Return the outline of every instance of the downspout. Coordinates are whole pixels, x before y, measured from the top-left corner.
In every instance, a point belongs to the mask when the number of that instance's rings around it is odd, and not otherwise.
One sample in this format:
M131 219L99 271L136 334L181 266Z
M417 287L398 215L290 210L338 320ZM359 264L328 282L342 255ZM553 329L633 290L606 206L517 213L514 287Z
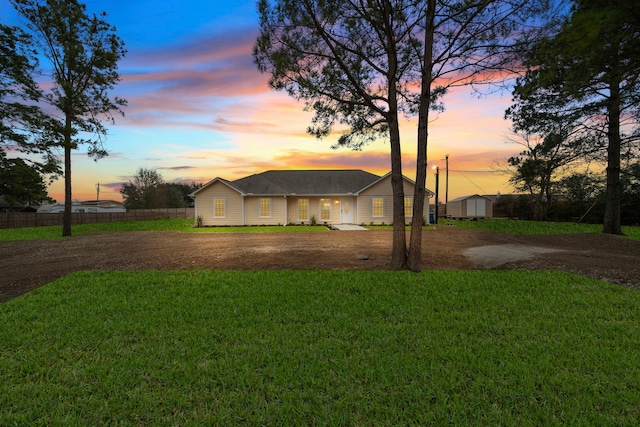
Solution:
M198 211L197 208L197 201L195 195L191 195L194 200L194 226L197 226Z
M359 224L358 219L358 211L359 197L359 193L356 193L352 195L355 199L354 208L354 224Z
M287 226L288 204L287 196L285 194L284 197L284 221L283 226Z
M242 194L242 225L245 226L246 226L246 212L245 207L246 195L244 194Z

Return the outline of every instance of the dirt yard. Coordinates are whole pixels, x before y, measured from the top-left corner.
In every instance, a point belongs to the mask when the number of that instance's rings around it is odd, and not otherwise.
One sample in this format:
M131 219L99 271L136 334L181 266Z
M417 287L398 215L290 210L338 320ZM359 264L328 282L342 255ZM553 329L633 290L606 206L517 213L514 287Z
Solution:
M333 231L326 233L193 233L149 232L103 233L84 235L55 241L0 242L0 302L7 301L76 270L210 269L389 269L392 230L370 230L366 231ZM423 251L424 269L559 269L640 289L640 242L614 236L591 234L552 236L525 236L469 230L441 226L423 233Z

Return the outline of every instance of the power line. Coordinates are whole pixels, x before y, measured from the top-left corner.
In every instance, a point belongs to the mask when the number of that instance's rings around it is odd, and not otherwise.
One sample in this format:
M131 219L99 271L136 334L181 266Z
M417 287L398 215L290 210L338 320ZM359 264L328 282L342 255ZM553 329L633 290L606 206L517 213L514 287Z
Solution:
M465 178L472 184L476 187L484 194L488 194L487 192L478 185L465 175L464 174L460 174ZM459 170L458 172L460 172Z
M502 171L490 170L453 170L453 169L449 171L451 172L468 173L502 173Z

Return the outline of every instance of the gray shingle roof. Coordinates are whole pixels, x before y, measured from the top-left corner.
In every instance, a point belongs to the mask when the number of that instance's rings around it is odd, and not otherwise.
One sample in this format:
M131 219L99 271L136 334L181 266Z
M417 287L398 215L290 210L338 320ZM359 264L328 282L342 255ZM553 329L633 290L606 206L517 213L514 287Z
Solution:
M334 195L355 193L380 179L380 176L360 170L271 170L229 182L235 187L246 193L266 195L282 195L286 194L311 195Z

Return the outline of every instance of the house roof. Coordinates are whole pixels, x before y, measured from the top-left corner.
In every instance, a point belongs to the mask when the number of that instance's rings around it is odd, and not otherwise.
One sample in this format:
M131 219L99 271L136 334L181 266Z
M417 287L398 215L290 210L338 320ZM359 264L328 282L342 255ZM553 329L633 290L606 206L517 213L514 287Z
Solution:
M480 195L478 194L474 194L472 195L464 196L456 198L452 200L449 200L448 203L461 201L464 200L476 197L477 198L482 198L487 200L491 200L489 197Z
M382 177L362 170L272 170L248 176L234 181L230 181L220 178L216 178L194 192L192 196L217 181L218 181L245 195L303 195L307 196L320 195L341 195L356 194L386 178L389 174ZM428 190L429 195L434 194Z

